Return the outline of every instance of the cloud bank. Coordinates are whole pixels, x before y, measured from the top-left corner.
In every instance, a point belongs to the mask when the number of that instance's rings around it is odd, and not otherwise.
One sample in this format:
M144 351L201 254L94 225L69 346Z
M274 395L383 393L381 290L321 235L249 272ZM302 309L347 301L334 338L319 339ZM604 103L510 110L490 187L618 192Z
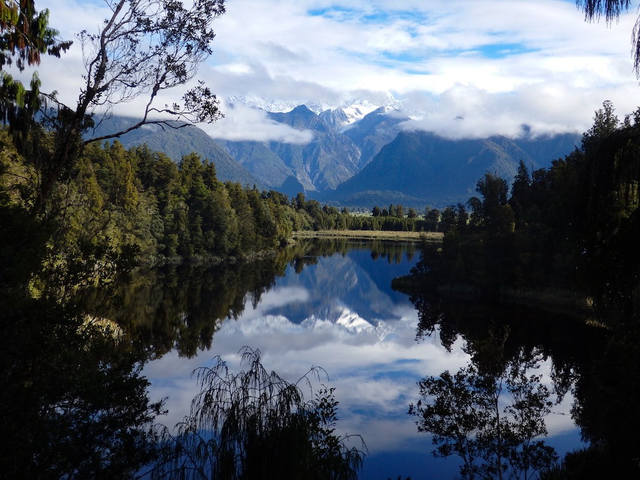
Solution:
M357 100L380 104L393 97L415 119L406 128L432 130L447 136L517 135L524 123L536 132L581 131L589 126L594 112L605 99L611 99L622 114L632 112L640 102L640 87L633 74L629 40L636 12L627 13L609 27L603 23L586 23L573 2L558 0L434 0L427 2L415 0L344 0L340 2L325 0L228 0L227 13L215 21L214 54L200 70L200 75L221 98L260 98L267 104L290 107L303 103L329 108ZM309 140L309 134L276 126L265 116L237 106L225 108L226 119L207 130L218 138L268 140L302 143ZM102 2L71 0L43 0L38 6L50 8L52 25L60 30L62 38L70 38L81 29L96 30L106 11ZM78 44L62 60L48 59L39 67L45 90L59 90L61 98L73 104L79 93L83 58ZM130 115L141 109L135 101L115 112ZM179 96L178 90L166 98Z
M273 141L296 144L307 144L313 139L313 133L308 130L300 130L270 119L264 111L241 104L230 104L222 107L225 116L213 124L203 124L199 126L213 138L235 141L256 141L260 142Z

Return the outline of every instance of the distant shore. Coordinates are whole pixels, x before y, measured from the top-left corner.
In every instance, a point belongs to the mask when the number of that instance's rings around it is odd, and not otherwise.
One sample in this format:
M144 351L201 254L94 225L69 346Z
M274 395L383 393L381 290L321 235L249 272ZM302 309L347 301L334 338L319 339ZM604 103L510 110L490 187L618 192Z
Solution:
M364 239L409 242L421 242L425 241L438 243L442 241L443 237L443 233L439 232L421 232L399 231L360 230L319 230L317 231L297 231L293 232L293 238L339 238Z

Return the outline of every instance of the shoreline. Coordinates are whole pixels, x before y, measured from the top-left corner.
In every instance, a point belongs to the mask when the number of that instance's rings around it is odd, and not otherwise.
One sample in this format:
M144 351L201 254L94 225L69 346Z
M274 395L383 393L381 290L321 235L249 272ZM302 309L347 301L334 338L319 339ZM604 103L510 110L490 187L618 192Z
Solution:
M420 243L424 242L437 243L441 243L443 239L444 234L440 232L424 232L402 231L361 230L320 230L316 231L294 231L291 238L298 239L312 238L327 239L334 239L339 238L363 240L377 240Z
M171 265L183 265L188 264L198 266L206 265L207 266L215 266L225 264L231 265L241 263L249 263L275 257L277 253L277 248L268 249L227 256L213 255L196 255L188 257L176 256L171 257L159 256L151 256L143 258L135 267L149 267L153 268Z

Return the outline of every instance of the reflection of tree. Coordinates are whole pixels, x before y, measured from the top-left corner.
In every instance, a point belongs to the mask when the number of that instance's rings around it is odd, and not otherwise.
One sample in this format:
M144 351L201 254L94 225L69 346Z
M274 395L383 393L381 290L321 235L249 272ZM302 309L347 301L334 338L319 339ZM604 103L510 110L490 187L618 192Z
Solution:
M443 346L450 348L457 339L463 339L477 371L483 374L500 374L501 365L508 364L523 355L530 357L536 352L551 360L551 379L554 391L559 399L570 390L576 399L570 415L580 429L583 440L590 444L588 448L567 454L560 467L544 475L544 479L627 478L637 478L640 473L640 452L638 448L637 433L640 429L640 346L637 314L629 315L625 323L621 323L620 310L614 309L615 321L606 323L618 326L608 329L592 327L577 319L558 314L511 306L482 305L477 302L449 302L434 295L414 295L412 299L419 313L418 340L433 334L438 335Z
M299 252L303 250L308 257L325 256L329 256L339 253L344 256L350 251L356 249L363 249L371 252L371 257L375 260L382 258L386 259L388 264L398 264L402 262L405 255L409 261L412 259L418 249L417 243L379 240L362 240L343 238L337 238L335 239L328 239L305 241L301 241L297 248Z
M163 355L175 347L181 355L192 356L200 349L210 348L213 336L217 330L221 321L229 317L234 318L243 312L248 297L256 304L264 292L273 285L276 275L283 274L286 264L278 263L274 258L249 263L209 266L179 265L138 272L125 282L121 282L109 289L96 289L85 296L85 309L97 316L108 318L125 327L133 343L157 356Z
M92 322L72 305L45 298L32 298L17 283L0 287L0 334L4 340L0 352L0 408L2 412L2 438L11 448L2 449L0 456L0 470L3 478L127 478L155 457L155 438L151 429L152 421L162 408L160 404L150 402L147 393L148 381L140 374L141 364L145 359L144 354L130 350L118 337L119 330L108 323Z
M333 396L333 389L321 388L313 401L306 401L298 385L285 381L274 372L268 372L261 363L260 352L244 349L243 358L247 369L236 374L231 373L220 359L214 367L198 369L198 374L201 390L193 400L190 415L179 425L177 437L168 437L164 456L154 469L153 476L163 478L283 479L288 478L355 480L362 461L363 452L345 445L345 439L334 433L338 403ZM309 376L317 371L313 369L297 383L310 380Z
M558 401L571 389L603 340L603 330L590 327L570 317L520 307L460 301L449 302L435 295L416 294L411 298L419 313L417 340L436 334L445 348L450 349L457 340L462 339L467 353L471 355L471 363L455 374L446 372L439 377L428 377L421 382L421 408L413 407L413 413L419 415L419 428L436 434L447 426L445 419L449 413L461 416L467 410L469 417L457 423L452 415L447 418L452 429L442 431L440 446L445 445L444 453L460 455L466 468L466 478L499 478L499 464L504 468L503 477L528 478L548 470L556 455L541 439L546 433L544 418L550 408L550 388L541 384L539 375L533 370L541 360L550 359L553 390ZM471 462L465 461L461 453L465 448L473 453ZM456 434L463 440L454 447L446 447L446 442L451 443ZM453 427L458 423L466 429L456 431Z
M411 299L418 311L419 320L416 339L421 340L436 333L445 348L450 349L458 338L462 338L475 362L484 365L492 361L499 364L519 355L522 349L530 355L539 351L546 358L550 358L552 365L551 375L555 392L560 398L569 391L578 373L602 344L604 330L587 325L580 319L560 313L550 313L523 307L460 301L450 302L434 296L414 295Z
M180 355L193 356L200 349L209 349L221 321L241 315L249 298L256 307L262 295L274 285L276 277L284 275L288 264L299 274L306 266L316 264L318 256L329 256L339 252L345 254L353 248L367 248L371 243L342 240L317 241L301 241L293 247L282 250L277 255L251 262L227 263L216 265L170 265L160 268L141 270L108 288L96 288L84 294L84 309L92 315L110 319L125 328L133 343L154 355L160 356L175 348ZM373 246L390 262L393 257L400 261L403 248L384 242Z
M472 363L453 374L445 370L439 377L427 377L419 382L421 400L416 404L410 406L410 413L419 417L417 423L419 431L431 433L435 455L445 457L455 454L462 459L461 474L464 479L481 478L530 478L533 473L548 468L556 458L555 451L538 438L547 434L544 418L549 412L552 404L548 388L540 383L541 376L527 373L539 365L539 357L522 356L509 362L501 372L484 371Z
M640 329L637 324L614 330L602 344L599 351L594 352L591 360L584 365L575 383L574 390L576 401L572 408L572 416L576 424L580 426L582 438L590 444L588 448L569 453L565 459L559 473L555 478L597 479L606 478L640 478L640 449L638 439L640 428Z
M128 282L99 282L95 275L106 266L87 257L69 259L64 269L52 264L42 269L47 240L46 227L17 209L5 207L0 194L0 330L5 343L0 351L0 408L3 414L2 437L12 448L0 451L0 476L8 478L129 478L157 460L160 446L153 422L163 405L149 401L147 389L150 383L140 373L145 362L176 347L185 355L210 345L220 319L241 314L247 298L257 302L289 262L309 263L304 245L260 262L206 268L192 266L174 267L132 275ZM291 426L260 437L262 446L271 445L263 460L272 460L277 453L282 468L309 468L319 478L353 478L360 461L359 453L345 448L333 431L336 404L330 390L310 402L288 404L290 411L272 410L268 425ZM293 435L291 451L282 447L283 435ZM313 474L293 475L279 478L314 478ZM274 405L287 406L273 397ZM209 407L226 408L224 402ZM97 282L101 288L89 288Z

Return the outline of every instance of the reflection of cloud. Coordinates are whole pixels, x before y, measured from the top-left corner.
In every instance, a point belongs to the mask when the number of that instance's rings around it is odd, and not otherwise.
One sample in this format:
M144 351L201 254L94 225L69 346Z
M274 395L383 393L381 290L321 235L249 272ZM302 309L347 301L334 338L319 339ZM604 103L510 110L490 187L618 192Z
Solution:
M456 340L450 353L440 345L437 332L420 343L414 342L417 319L414 315L384 323L385 336L379 334L380 326L360 329L333 322L311 317L300 324L292 323L284 316L257 314L288 301L298 301L307 297L305 289L277 288L263 296L263 301L255 311L247 304L247 313L237 320L227 320L215 335L212 350L191 359L180 358L172 353L148 365L144 371L153 381L153 398L168 397L169 416L160 420L171 427L188 412L189 401L198 390L194 379L190 379L190 373L196 367L209 364L214 354L219 354L235 369L239 364L238 352L245 344L260 349L264 365L291 381L295 381L313 365L321 365L329 374L328 383L336 387L336 395L340 403L339 432L344 433L359 433L363 435L371 452L389 451L399 448L411 450L416 439L425 436L416 432L415 419L406 415L408 404L417 400L417 381L428 375L438 375L445 370L456 371L468 363L469 357L463 350L462 340ZM575 428L569 414L572 398L568 395L546 420L550 436L562 434ZM550 360L545 360L536 372L543 375L544 384L550 382Z
M560 435L569 431L575 430L576 427L571 416L571 408L575 401L575 399L571 393L568 393L563 399L561 403L552 407L552 412L545 419L548 431L550 436Z
M426 454L429 450L430 442L425 442L428 437L422 433L422 437L417 437L415 421L406 415L402 418L383 418L360 415L355 415L345 418L339 425L339 429L342 434L348 434L354 432L366 432L363 438L370 453L378 453L386 451L402 450L406 452L409 451L419 451ZM427 448L425 448L425 443L427 443Z
M286 306L297 303L307 302L310 296L309 291L302 287L292 286L290 287L279 287L270 290L261 296L259 304L254 308L248 304L244 311L243 318L257 318L262 316L266 312L272 309Z
M190 359L180 358L173 352L146 366L145 372L152 380L152 394L154 398L168 397L169 416L161 420L170 427L183 418L198 387L190 375L194 368L209 364L214 355L219 355L235 370L240 364L239 350L247 345L260 350L265 367L278 373L289 381L296 381L313 366L322 366L330 376L319 381L336 387L336 398L340 401L338 426L340 434L359 433L363 435L371 453L392 451L400 448L405 451L429 450L429 435L417 432L414 418L407 415L408 404L418 400L417 382L425 376L437 376L446 370L454 372L468 364L470 357L464 351L463 339L457 338L449 352L440 343L438 330L418 343L415 339L418 320L417 312L406 298L378 312L379 318L366 318L354 307L349 308L346 304L364 305L360 296L367 298L368 289L356 289L342 299L334 298L335 302L317 302L318 291L333 298L335 292L324 287L324 283L315 284L303 275L294 275L291 270L286 278L279 278L275 287L262 295L255 309L249 297L243 313L238 319L223 322L213 339L212 349ZM550 435L559 435L575 428L568 413L572 400L568 395L547 419ZM544 360L535 373L542 375L544 385L551 385L551 360ZM292 305L307 313L305 319L293 322L284 312ZM331 258L321 258L319 266L336 266ZM318 274L329 274L326 268L314 268Z
M153 398L168 397L169 416L160 420L171 426L187 413L190 399L197 391L195 380L188 378L192 370L209 362L213 355L219 354L232 366L237 367L239 363L238 350L247 344L262 351L264 365L291 381L296 380L313 365L321 365L329 374L328 383L336 387L336 395L340 402L340 430L345 433L360 433L373 440L366 442L371 450L388 450L415 437L417 433L412 419L406 415L406 408L417 392L416 383L425 374L435 375L446 369L458 369L469 359L458 342L449 354L434 338L418 344L414 341L417 318L415 314L373 326L353 312L344 309L341 323L311 316L300 324L293 323L281 315L264 314L268 309L290 302L302 301L309 295L303 288L275 288L265 294L255 310L248 305L242 317L224 322L214 338L212 350L191 359L179 358L174 352L146 366L145 372L153 381ZM387 435L381 437L378 432L387 428ZM365 410L367 414L356 413Z

